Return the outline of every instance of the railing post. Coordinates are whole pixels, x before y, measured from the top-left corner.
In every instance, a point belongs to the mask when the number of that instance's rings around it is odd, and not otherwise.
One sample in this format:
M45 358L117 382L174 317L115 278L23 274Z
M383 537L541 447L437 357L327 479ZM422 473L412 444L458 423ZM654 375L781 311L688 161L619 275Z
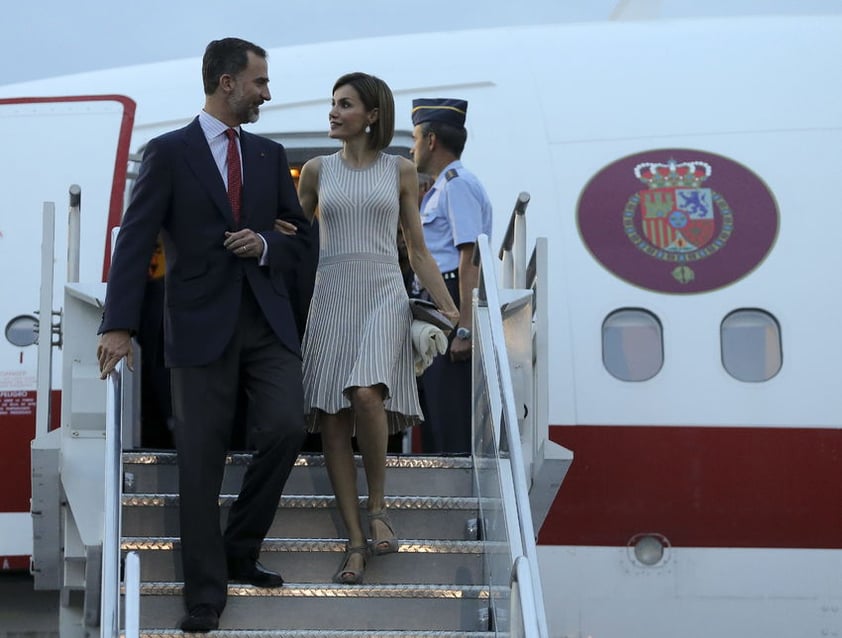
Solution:
M37 380L37 396L46 397L51 395L52 359L52 319L54 274L55 206L54 202L44 202L42 215L41 282L38 327L38 357ZM49 430L51 401L38 401L36 405L36 424L35 439L47 435Z
M81 190L78 185L72 184L69 189L68 235L67 256L67 281L75 283L79 281L80 258L81 204Z

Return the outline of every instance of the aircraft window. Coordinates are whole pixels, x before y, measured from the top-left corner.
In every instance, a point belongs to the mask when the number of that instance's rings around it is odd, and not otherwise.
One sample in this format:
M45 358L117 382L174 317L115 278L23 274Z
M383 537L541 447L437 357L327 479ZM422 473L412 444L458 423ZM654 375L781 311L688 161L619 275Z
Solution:
M5 329L5 335L8 341L12 344L19 347L24 347L38 343L38 329L39 323L36 317L29 315L22 315L16 317L9 321Z
M624 381L643 381L653 378L660 370L664 361L662 327L658 319L650 312L640 309L622 309L614 312L605 319L602 329L603 363L607 371L615 377Z
M782 352L780 326L773 316L761 310L751 309L739 309L726 316L721 325L721 350L723 366L730 375L738 380L748 382L760 382L769 380L778 373L782 365Z

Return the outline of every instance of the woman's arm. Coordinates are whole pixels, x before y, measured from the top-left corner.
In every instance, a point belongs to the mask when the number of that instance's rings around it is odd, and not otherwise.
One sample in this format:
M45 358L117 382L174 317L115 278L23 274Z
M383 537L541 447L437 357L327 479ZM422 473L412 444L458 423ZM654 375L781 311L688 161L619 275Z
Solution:
M298 197L304 213L307 218L312 222L317 213L318 203L318 188L321 163L321 157L316 157L304 163L299 177L298 188Z
M449 293L436 263L426 245L421 225L418 204L418 178L414 163L404 158L400 158L400 220L409 258L410 264L421 284L430 294L434 303L455 326L459 322L459 312Z

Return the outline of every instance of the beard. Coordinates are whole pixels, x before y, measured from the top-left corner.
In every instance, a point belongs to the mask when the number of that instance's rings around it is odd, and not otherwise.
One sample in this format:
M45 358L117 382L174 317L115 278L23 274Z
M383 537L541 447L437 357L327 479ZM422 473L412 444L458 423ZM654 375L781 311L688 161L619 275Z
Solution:
M239 92L228 97L228 106L232 114L242 123L254 123L258 121L260 115L259 108L261 103L250 102Z

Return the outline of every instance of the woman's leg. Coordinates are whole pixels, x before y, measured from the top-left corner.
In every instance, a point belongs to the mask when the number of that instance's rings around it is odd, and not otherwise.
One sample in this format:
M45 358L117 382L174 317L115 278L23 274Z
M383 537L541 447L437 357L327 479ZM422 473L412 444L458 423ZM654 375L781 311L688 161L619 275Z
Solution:
M349 547L366 546L366 536L362 528L359 507L359 498L356 481L356 469L351 441L353 425L348 410L336 414L321 414L319 418L321 429L322 445L328 473L334 492L338 508L349 535ZM345 567L351 570L360 571L364 568L363 557L358 554L351 554Z
M362 456L368 489L368 512L376 514L385 510L385 483L386 457L388 441L388 423L384 403L385 388L381 385L370 387L360 387L351 391L350 396L356 419L356 433L358 446ZM381 519L369 519L375 550L382 543L394 538L394 534L387 522Z

